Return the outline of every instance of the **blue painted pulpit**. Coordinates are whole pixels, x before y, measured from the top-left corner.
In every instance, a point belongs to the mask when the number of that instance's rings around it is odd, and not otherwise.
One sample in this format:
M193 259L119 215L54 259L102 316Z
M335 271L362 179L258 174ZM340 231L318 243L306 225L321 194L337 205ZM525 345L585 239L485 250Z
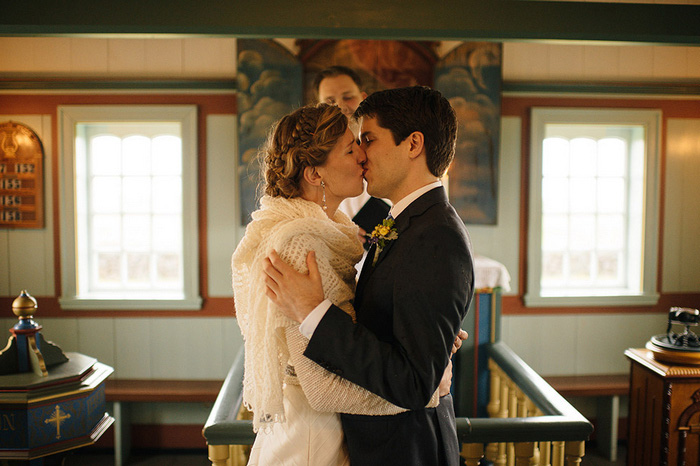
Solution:
M114 369L80 353L63 353L58 346L45 340L39 331L43 328L32 319L37 307L34 299L24 291L13 301L13 311L20 321L10 330L11 335L7 345L0 353L0 459L11 460L32 465L44 464L43 458L62 452L95 443L115 420L106 411L104 382Z
M487 344L501 340L501 291L510 291L510 276L504 265L492 259L482 256L474 255L475 295L462 326L470 335L453 358L453 382L452 389L457 417L488 417L487 408L490 392Z

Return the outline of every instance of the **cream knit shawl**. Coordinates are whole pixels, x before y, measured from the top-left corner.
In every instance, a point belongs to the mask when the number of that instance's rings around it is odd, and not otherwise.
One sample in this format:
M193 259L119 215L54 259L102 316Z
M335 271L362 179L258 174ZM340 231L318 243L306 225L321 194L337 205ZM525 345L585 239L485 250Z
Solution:
M246 355L243 394L245 405L255 413L254 426L256 431L263 424L271 422L283 422L282 382L289 357L285 333L285 329L299 325L280 313L276 306L267 299L261 262L274 248L285 261L302 272L306 272L306 256L309 250L315 250L326 297L354 317L354 311L350 303L354 293L355 264L362 258L363 249L357 237L358 227L343 213L338 210L332 222L318 204L298 198L289 199L266 196L261 199L261 208L252 214L253 221L247 226L245 235L234 252L232 259L233 285L237 319L243 335Z
M318 205L301 199L272 198L265 196L261 201L261 209L253 213L253 221L248 225L245 236L234 253L232 260L233 284L238 322L243 335L246 353L243 394L245 405L254 412L253 425L255 431L286 420L283 405L282 382L300 385L311 408L317 411L366 415L394 415L406 410L323 368L303 355L309 340L299 333L299 324L285 317L266 297L261 263L273 248L296 270L307 272L306 259L308 251L315 250L325 296L354 318L354 311L350 302L353 297L355 284L355 263L362 257L363 249L357 237L358 228L343 212L337 212L332 222ZM440 402L437 389L427 406L434 407Z

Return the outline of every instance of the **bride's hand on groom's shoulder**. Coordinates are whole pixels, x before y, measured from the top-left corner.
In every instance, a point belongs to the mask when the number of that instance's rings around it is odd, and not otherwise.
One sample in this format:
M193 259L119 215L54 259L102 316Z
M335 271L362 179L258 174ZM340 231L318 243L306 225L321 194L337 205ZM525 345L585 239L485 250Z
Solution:
M278 306L282 313L293 320L301 323L312 310L324 300L324 295L321 278L316 260L314 251L309 252L306 260L309 273L300 273L280 258L274 249L266 258L263 265L263 270L265 274L266 294L270 300Z

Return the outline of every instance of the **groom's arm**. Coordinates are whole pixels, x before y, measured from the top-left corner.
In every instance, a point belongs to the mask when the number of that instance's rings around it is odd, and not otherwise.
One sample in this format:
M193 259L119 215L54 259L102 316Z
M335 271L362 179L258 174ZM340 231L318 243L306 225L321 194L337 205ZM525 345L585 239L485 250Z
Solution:
M392 329L396 340L391 342L382 341L364 326L355 323L341 310L332 305L324 314L313 334L305 355L326 368L402 407L417 409L424 406L438 385L447 364L454 337L463 317L470 296L473 279L470 254L463 236L457 231L442 224L423 232L425 241L402 258L391 282L394 303ZM308 284L313 281L311 275L302 277L286 274L285 280L280 276L272 277L272 282L279 282L283 289L267 293L275 300L283 296L281 306L300 323L323 297L317 294L309 301ZM370 314L373 309L364 309Z
M457 233L442 226L426 230L425 240L420 247L403 254L391 271L394 275L387 282L393 288L388 291L393 301L393 320L386 325L392 325L394 339L389 342L381 340L365 326L353 323L334 306L327 312L314 332L304 355L326 368L402 407L416 409L422 408L438 386L448 361L454 339L466 311L472 287L472 263L468 249ZM362 307L363 315L372 314L373 310L366 286ZM382 263L372 276L373 281L378 281L377 274L386 273ZM392 249L391 254L395 255L399 251ZM376 286L385 286L383 281Z

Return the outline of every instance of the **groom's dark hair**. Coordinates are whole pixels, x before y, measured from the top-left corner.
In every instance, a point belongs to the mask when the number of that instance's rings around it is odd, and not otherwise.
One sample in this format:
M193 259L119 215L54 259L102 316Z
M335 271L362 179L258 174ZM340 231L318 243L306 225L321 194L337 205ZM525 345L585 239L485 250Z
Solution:
M356 121L363 117L376 118L379 126L390 130L397 145L415 131L423 133L428 168L433 176L442 177L454 158L457 127L456 115L448 100L438 91L424 86L415 86L375 92L362 101L352 116Z

